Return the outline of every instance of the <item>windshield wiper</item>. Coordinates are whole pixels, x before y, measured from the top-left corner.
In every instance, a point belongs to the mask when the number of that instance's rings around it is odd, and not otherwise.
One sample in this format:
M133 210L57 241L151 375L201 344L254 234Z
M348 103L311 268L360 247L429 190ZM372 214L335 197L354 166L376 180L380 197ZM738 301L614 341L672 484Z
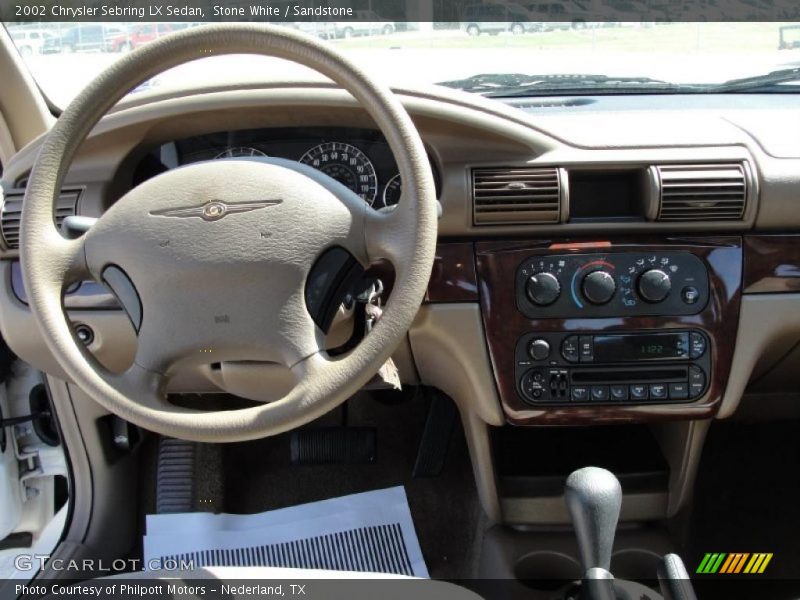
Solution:
M796 82L800 82L800 66L773 71L765 74L743 78L733 79L709 88L708 92L719 93L756 91L798 91L793 87L780 86L780 84Z
M505 74L478 74L465 79L440 82L441 85L490 97L509 97L533 95L556 92L561 93L568 92L572 93L587 91L593 93L599 92L632 93L662 92L667 91L676 92L697 91L697 87L681 85L647 77L620 77L597 74L548 74L536 75L507 73Z

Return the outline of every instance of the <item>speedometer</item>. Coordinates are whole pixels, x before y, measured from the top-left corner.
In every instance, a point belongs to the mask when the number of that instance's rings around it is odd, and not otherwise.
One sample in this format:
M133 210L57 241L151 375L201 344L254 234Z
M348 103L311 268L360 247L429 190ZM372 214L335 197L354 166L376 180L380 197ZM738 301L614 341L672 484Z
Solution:
M374 166L367 156L359 149L349 144L340 142L325 142L310 149L301 157L300 162L313 167L317 169L343 184L361 197L372 206L377 196L377 176Z

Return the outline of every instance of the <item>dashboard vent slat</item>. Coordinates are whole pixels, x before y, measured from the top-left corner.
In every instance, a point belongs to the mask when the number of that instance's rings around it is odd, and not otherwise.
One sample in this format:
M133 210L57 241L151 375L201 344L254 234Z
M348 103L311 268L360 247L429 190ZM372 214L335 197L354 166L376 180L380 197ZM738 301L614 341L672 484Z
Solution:
M487 167L472 169L473 224L478 225L496 225L556 223L559 219L561 195L561 181L559 170L554 167Z
M740 163L724 164L670 165L664 165L653 167L659 188L658 221L698 221L743 220L748 194L747 178L744 165Z
M24 190L12 190L4 197L0 214L0 231L5 247L14 250L19 248L19 231L24 195ZM78 200L80 195L80 190L62 190L55 208L54 219L56 224L59 229L65 218L76 214Z

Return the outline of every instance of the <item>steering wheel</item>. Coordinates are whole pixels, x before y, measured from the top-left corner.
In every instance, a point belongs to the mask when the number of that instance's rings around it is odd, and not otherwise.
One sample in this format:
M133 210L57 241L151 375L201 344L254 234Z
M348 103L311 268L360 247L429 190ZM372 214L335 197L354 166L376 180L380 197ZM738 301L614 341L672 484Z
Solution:
M429 281L436 241L436 205L432 173L421 139L404 108L387 87L375 82L339 52L310 37L281 27L250 24L208 25L167 36L143 46L109 67L68 106L43 142L28 184L21 223L21 265L31 310L47 345L69 378L106 409L132 423L167 436L205 442L243 441L284 432L321 416L360 389L389 357L413 322ZM128 92L164 70L198 58L227 54L259 54L291 60L319 71L349 92L378 124L394 155L403 183L403 198L394 212L377 212L351 190L313 169L292 161L234 159L197 163L162 173L126 193L79 239L65 239L54 225L54 208L67 168L83 140L113 105ZM354 350L335 359L324 351L324 333L309 311L308 283L313 268L330 249L343 250L363 266L382 258L394 264L395 288L379 322ZM170 404L165 391L170 376L181 366L223 361L264 361L289 367L297 384L281 400L237 410L201 411ZM120 374L102 367L75 335L63 308L64 290L73 282L89 279L104 282L115 291L138 332L134 363Z

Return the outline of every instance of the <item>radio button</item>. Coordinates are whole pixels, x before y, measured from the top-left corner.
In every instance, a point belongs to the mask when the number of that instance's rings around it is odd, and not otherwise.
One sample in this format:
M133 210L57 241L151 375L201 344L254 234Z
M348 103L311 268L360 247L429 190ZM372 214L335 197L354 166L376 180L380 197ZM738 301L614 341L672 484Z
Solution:
M579 344L580 358L580 362L592 362L594 357L593 354L593 336L581 336Z
M575 386L571 388L571 395L572 401L579 402L584 402L588 400L589 392L587 387L583 386Z
M706 339L701 333L692 332L690 335L690 358L695 359L699 358L705 354L706 350Z
M655 383L657 384L650 384L649 391L650 395L650 399L654 400L667 399L668 395L668 389L666 384Z
M527 400L533 402L545 402L549 400L550 396L545 388L544 375L539 371L528 371L523 377L520 384L523 393Z
M605 402L609 400L609 387L605 385L600 385L598 386L592 386L590 392L591 400L595 402Z
M623 401L628 400L629 394L628 385L610 385L610 396L612 400L619 401Z
M644 384L634 384L629 386L631 400L648 400L648 386Z
M689 368L689 392L691 398L695 398L701 395L705 389L706 377L702 369L694 365Z
M669 398L673 400L681 400L688 399L688 383L679 382L677 383L669 383Z
M570 362L578 362L580 358L579 349L579 340L578 336L569 336L563 341L561 350L563 358Z

